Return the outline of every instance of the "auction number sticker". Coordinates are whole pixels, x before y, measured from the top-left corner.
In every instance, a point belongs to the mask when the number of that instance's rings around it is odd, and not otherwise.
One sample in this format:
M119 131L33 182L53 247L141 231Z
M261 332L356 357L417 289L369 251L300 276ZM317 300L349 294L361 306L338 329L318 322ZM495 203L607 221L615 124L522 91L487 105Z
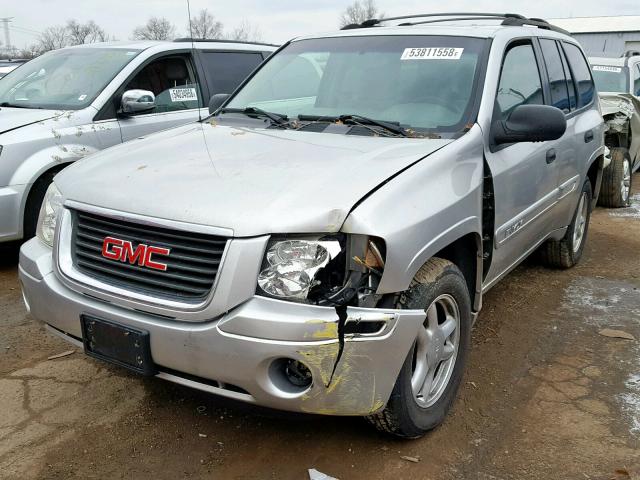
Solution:
M171 101L173 102L198 101L197 93L195 88L174 88L169 90Z
M464 48L438 47L431 47L427 48L406 48L401 56L401 60L425 60L436 59L459 60L463 54Z
M619 73L623 70L622 69L621 67L609 66L604 66L596 65L592 67L593 71L599 71L606 72Z

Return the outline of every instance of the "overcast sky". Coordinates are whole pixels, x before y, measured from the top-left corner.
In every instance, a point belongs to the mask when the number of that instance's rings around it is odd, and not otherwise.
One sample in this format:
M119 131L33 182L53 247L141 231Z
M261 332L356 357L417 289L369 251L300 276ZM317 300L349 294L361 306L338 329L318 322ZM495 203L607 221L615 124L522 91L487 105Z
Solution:
M39 32L52 25L65 23L67 19L74 18L80 21L94 20L110 34L121 40L129 39L133 28L142 24L151 16L165 16L175 24L180 34L186 34L187 20L186 0L0 0L0 17L14 17L11 29L11 42L20 49L35 42ZM298 35L336 29L341 11L352 1L348 0L214 0L191 0L192 15L202 8L207 8L230 30L245 19L259 27L264 41L279 43ZM449 0L431 8L435 11L468 11L513 12L535 17L562 17L608 15L640 15L640 0L569 0L562 2L555 0ZM424 13L429 9L428 2L416 0L378 0L378 4L387 16L414 13ZM0 29L0 39L4 44L4 33Z

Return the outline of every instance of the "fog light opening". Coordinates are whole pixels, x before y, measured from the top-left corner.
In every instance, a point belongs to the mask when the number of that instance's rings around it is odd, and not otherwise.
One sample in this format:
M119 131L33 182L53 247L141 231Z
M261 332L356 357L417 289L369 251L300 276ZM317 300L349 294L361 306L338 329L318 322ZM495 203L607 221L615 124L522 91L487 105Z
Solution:
M273 385L279 390L284 393L296 396L305 392L310 388L313 382L313 376L310 369L303 363L297 360L289 358L280 358L272 362L269 369L269 377Z

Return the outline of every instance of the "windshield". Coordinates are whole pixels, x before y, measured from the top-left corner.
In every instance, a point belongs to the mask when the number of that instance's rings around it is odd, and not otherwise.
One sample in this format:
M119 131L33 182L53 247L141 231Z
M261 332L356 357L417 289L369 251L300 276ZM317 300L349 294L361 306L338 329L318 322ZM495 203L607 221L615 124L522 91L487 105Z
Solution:
M286 116L291 119L303 116L336 118L345 115L358 115L381 121L397 123L406 128L433 130L439 132L459 132L467 123L473 108L474 84L478 75L479 59L485 45L483 39L443 36L368 36L313 39L294 42L269 60L265 65L236 95L227 106L231 109L252 107Z
M627 76L628 78L628 69L621 67L611 66L593 65L592 70L594 79L597 90L601 92L611 92L628 93Z
M79 48L52 51L30 61L4 76L0 81L0 106L9 106L13 107L76 110L88 106L124 66L128 64L139 52L139 50L93 48Z

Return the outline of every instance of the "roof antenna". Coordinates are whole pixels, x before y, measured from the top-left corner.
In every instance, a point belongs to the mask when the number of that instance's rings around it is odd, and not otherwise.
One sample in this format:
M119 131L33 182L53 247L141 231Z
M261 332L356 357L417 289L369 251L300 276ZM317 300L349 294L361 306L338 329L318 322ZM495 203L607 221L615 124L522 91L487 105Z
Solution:
M189 33L191 42L192 56L194 66L197 59L195 45L192 28L192 21L190 7L190 0L186 0L188 13L188 17ZM202 121L201 108L198 101L198 121L200 122ZM198 73L196 68L194 75L197 82L198 78ZM200 90L200 95L201 97L202 88L196 88L196 92L198 95L198 90ZM199 83L195 83L199 87Z

